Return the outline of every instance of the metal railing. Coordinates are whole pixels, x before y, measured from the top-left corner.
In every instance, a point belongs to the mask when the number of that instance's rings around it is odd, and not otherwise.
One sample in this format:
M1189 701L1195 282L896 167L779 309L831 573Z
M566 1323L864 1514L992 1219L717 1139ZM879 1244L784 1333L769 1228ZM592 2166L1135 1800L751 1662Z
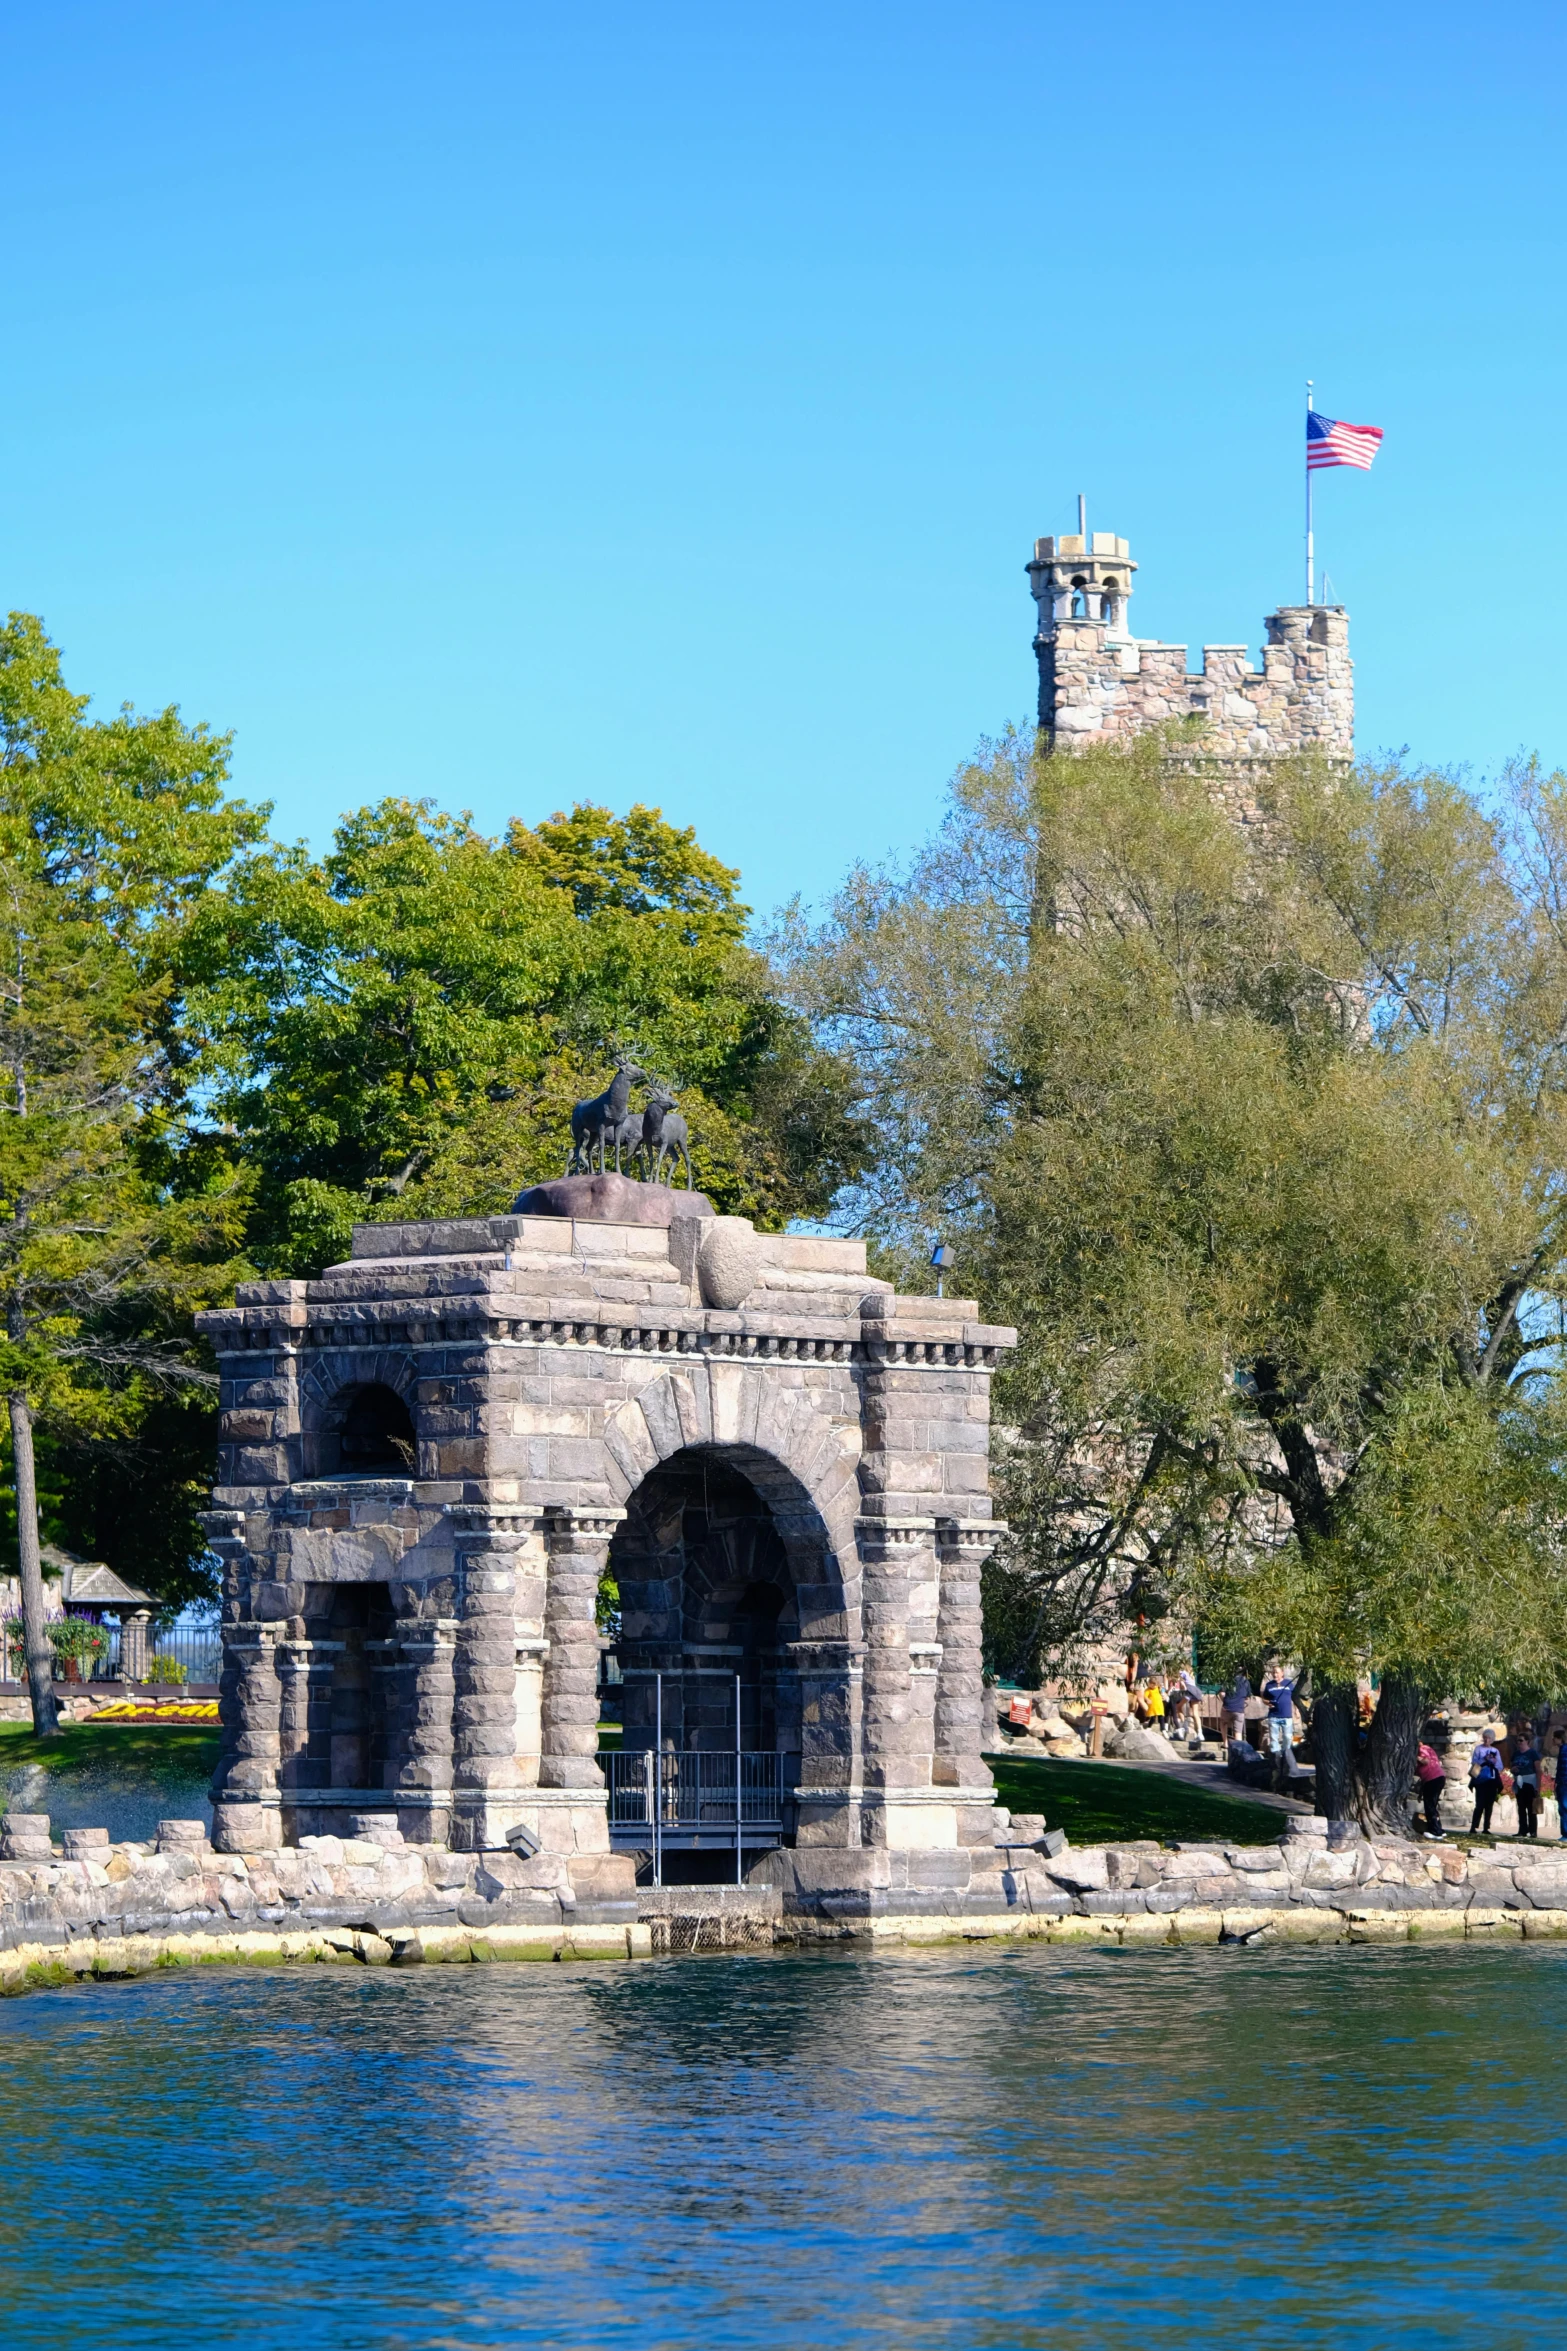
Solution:
M637 1835L687 1838L709 1831L715 1838L754 1831L759 1835L782 1833L782 1759L777 1752L669 1750L642 1749L602 1755L608 1786L609 1825L612 1835L627 1839Z
M222 1670L222 1643L217 1632L180 1625L157 1635L146 1631L141 1642L142 1660L171 1659L185 1668L183 1686L217 1684ZM108 1643L97 1655L80 1658L70 1667L58 1655L55 1662L55 1681L97 1683L118 1681L121 1677L121 1627L108 1622L101 1627ZM21 1642L0 1643L0 1678L21 1688L26 1676Z
M141 1653L144 1659L171 1659L184 1666L186 1684L214 1684L220 1679L222 1667L222 1643L217 1629L176 1625L159 1634L149 1630L142 1635ZM90 1667L91 1680L118 1680L121 1672L121 1627L112 1623L102 1626L108 1637L108 1648Z

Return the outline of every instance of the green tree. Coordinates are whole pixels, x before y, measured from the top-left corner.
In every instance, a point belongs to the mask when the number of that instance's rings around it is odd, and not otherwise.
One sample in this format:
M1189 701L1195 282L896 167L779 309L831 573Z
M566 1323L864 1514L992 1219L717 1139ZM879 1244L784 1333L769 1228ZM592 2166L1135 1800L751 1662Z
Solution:
M176 1166L196 1057L172 974L180 936L217 871L262 829L263 815L224 798L227 743L167 712L88 721L85 700L65 688L58 655L36 618L14 613L0 636L0 1345L0 1379L7 1401L27 1667L35 1727L42 1736L56 1728L40 1566L36 1430L40 1424L66 1443L129 1437L156 1398L213 1381L189 1339L190 1310L224 1291L242 1218L241 1186L222 1160L198 1149L189 1165Z
M1443 775L1281 766L1249 833L1230 818L1186 735L1052 759L1010 738L960 776L945 833L906 878L857 877L824 931L789 945L797 999L859 1067L884 1140L883 1177L860 1211L893 1254L916 1260L939 1228L993 1312L1019 1322L1023 1342L997 1402L1016 1432L1000 1468L1015 1541L991 1577L990 1639L1021 1660L1200 1610L1215 1659L1277 1647L1310 1663L1323 1805L1378 1820L1399 1813L1424 1704L1454 1688L1541 1692L1567 1681L1567 1622L1557 1598L1562 1507L1558 1310L1567 1284L1561 1169L1567 1108L1567 783L1525 769L1509 777L1498 819ZM1356 1672L1382 1674L1377 1730L1363 1756L1350 1741Z
M696 1180L723 1207L768 1223L822 1210L854 1164L860 1137L847 1111L850 1076L776 999L763 960L745 946L736 875L645 807L623 820L592 806L495 840L428 805L389 800L343 820L327 858L270 846L241 861L222 892L210 894L190 935L182 971L217 1045L217 1108L260 1177L252 1242L269 1269L304 1272L345 1253L354 1221L504 1211L521 1185L559 1174L567 1162L571 1103L599 1090L618 1052L678 1088L692 1131Z

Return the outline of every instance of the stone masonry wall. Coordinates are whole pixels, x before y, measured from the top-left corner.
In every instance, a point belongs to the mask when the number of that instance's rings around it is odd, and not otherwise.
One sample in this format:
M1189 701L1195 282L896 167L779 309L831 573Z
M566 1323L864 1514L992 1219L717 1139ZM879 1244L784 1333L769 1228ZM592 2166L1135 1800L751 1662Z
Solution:
M1111 638L1101 622L1058 621L1049 653L1049 695L1041 694L1041 722L1065 744L1128 736L1171 719L1199 717L1204 723L1202 751L1215 759L1247 763L1313 747L1339 759L1353 755L1353 691L1347 616L1340 608L1283 608L1268 617L1262 670L1252 669L1245 646L1205 646L1201 672L1188 673L1186 647ZM1040 647L1043 679L1046 647Z
M1326 1823L1297 1815L1278 1842L1264 1846L1128 1843L1046 1851L1040 1822L997 1812L993 1908L978 1914L963 1901L829 1913L764 1887L648 1891L630 1903L566 1905L519 1856L466 1854L403 1842L387 1820L368 1820L357 1838L310 1837L298 1848L244 1855L214 1853L197 1822L165 1822L156 1843L110 1845L106 1831L67 1831L62 1846L51 1842L46 1817L11 1815L0 1850L0 1990L205 1961L406 1964L479 1960L634 1957L665 1949L740 1942L1014 1937L1060 1943L1195 1945L1567 1937L1567 1852L1553 1845L1463 1849L1391 1840L1330 1845ZM680 1911L733 1913L734 1934L678 1934Z

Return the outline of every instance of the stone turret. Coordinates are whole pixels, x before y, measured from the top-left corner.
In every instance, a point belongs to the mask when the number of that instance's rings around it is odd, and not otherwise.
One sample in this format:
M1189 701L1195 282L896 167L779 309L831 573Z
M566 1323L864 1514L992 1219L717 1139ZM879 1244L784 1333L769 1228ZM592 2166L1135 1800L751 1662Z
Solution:
M1129 736L1170 719L1202 719L1201 754L1216 764L1224 793L1244 822L1256 818L1255 785L1260 763L1313 748L1343 762L1353 758L1353 676L1346 611L1338 606L1281 607L1266 618L1262 667L1253 668L1245 645L1206 644L1199 671L1189 671L1185 646L1138 639L1129 631L1128 606L1135 571L1126 540L1106 531L1037 539L1027 571L1038 610L1039 724L1050 743L1067 747Z

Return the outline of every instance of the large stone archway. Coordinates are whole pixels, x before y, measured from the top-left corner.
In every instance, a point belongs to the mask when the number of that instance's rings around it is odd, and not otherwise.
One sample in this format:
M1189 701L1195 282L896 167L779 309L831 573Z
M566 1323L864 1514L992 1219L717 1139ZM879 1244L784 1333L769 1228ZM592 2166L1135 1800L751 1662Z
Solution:
M721 1308L705 1296L700 1224L653 1227L530 1217L358 1230L353 1259L314 1282L248 1284L233 1308L201 1318L222 1362L225 1447L211 1526L225 1565L224 1757L216 1784L218 1841L243 1850L394 1813L403 1834L493 1853L541 1896L567 1903L611 1898L629 1868L610 1849L598 1747L598 1590L613 1545L628 1546L645 1506L693 1458L720 1464L759 1496L785 1573L750 1578L753 1615L784 1589L768 1644L758 1623L738 1640L742 1655L788 1647L784 1698L800 1729L786 1854L773 1857L792 1900L878 1903L878 1888L951 1906L967 1883L958 1857L990 1853L989 1782L980 1757L978 1570L996 1535L988 1509L988 1381L1010 1333L980 1325L969 1301L901 1298L865 1274L863 1243L755 1235L751 1294ZM375 1387L407 1405L416 1458L401 1478L363 1448L397 1436L390 1407L364 1408L365 1438L341 1401ZM330 1732L333 1627L350 1627L367 1731ZM330 1587L356 1582L385 1596L338 1606Z
M840 1630L855 1607L825 1525L795 1475L753 1445L701 1442L681 1447L654 1466L630 1493L607 1559L618 1597L623 1743L612 1769L611 1837L648 1853L655 1802L647 1758L664 1755L659 1866L668 1876L668 1856L743 1858L797 1838L803 1817L807 1836L824 1811L838 1809L853 1775L852 1711L814 1705L812 1668L824 1640L849 1656Z

